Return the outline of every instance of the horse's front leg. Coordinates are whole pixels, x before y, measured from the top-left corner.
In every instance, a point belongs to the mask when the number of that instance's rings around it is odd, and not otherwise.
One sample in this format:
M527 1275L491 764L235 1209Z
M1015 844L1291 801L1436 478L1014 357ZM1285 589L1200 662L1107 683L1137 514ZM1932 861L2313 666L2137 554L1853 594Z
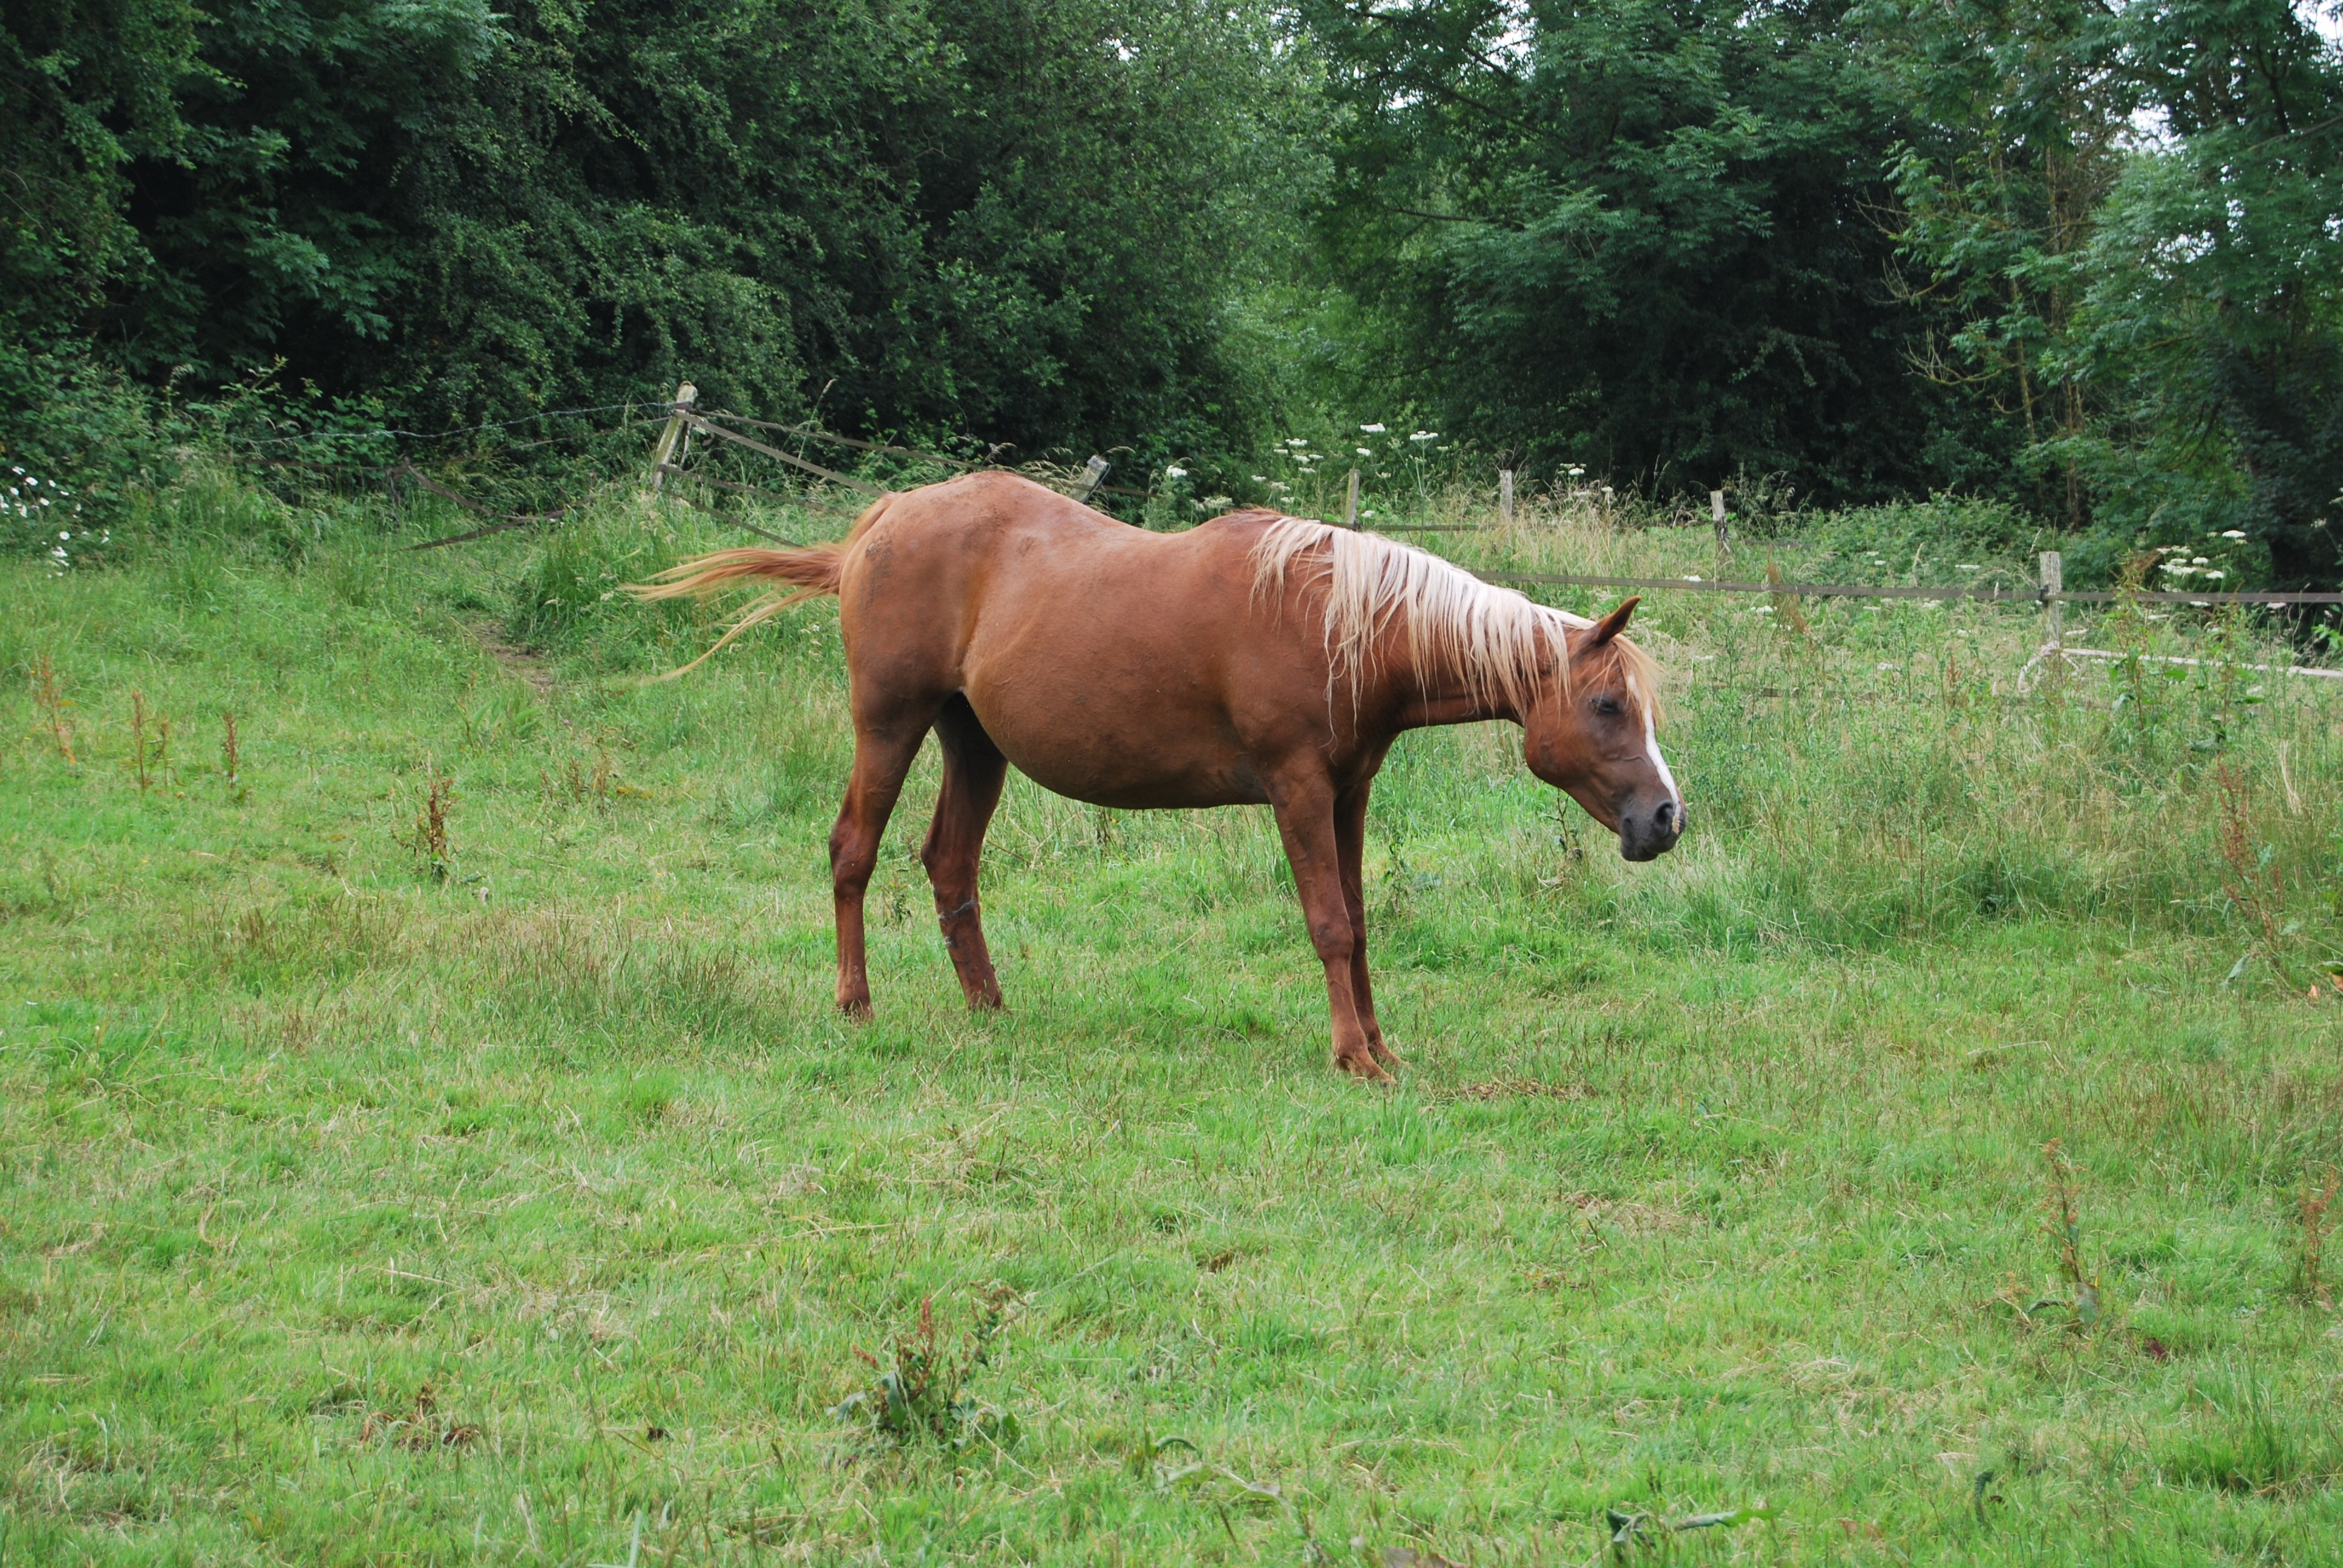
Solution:
M1352 990L1368 1047L1375 1060L1386 1069L1402 1066L1402 1060L1389 1048L1381 1030L1373 999L1369 971L1363 876L1363 844L1371 782L1359 784L1337 797L1332 809L1342 897L1353 932L1350 969Z
M1391 1077L1377 1061L1353 990L1353 956L1358 947L1352 913L1345 899L1336 827L1335 796L1331 782L1320 775L1272 783L1272 802L1282 839L1292 866L1312 941L1324 967L1332 1021L1334 1066L1369 1080L1387 1080Z

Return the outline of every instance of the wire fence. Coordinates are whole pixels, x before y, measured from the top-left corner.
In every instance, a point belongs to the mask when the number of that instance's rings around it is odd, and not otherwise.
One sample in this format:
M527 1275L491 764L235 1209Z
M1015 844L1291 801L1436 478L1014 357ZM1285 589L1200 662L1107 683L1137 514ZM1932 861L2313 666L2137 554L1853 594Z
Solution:
M2026 589L1979 588L1714 580L1695 577L1644 578L1489 571L1476 574L1490 581L1502 583L1766 595L1794 598L1837 598L2049 604L2171 603L2202 608L2226 604L2279 605L2343 605L2343 592L2246 591L2190 593L2140 590L2073 591L2044 586Z
M367 431L323 430L246 440L247 447L388 438L432 442L508 430L551 419L624 412L628 418L616 427L508 444L509 451L639 431L659 421L663 430L644 472L647 487L744 531L790 548L798 543L686 491L684 485L818 511L858 511L868 502L829 498L816 492L783 490L712 471L706 460L689 462L691 437L704 437L703 453L728 449L778 463L806 481L873 498L890 493L887 487L789 451L743 430L967 473L998 467L1006 446L970 440L960 455L847 436L808 422L790 425L699 405L689 383L671 400L568 407L426 434L393 427ZM1767 580L1732 580L1693 575L1645 578L1466 568L1483 580L1505 586L1766 596L1779 601L1810 598L2027 604L2044 607L2051 615L2051 639L2042 652L2084 660L2132 657L2063 646L2056 614L2063 605L2289 606L2343 606L2343 592L2307 590L2167 591L2145 589L2065 590L2057 554L2045 552L2041 582L2024 588L1783 581L1769 565ZM395 491L409 484L489 520L477 528L406 547L411 550L432 550L562 522L575 508L566 506L538 512L503 511L427 475L403 457L371 475ZM1161 492L1103 484L1108 460L1095 456L1078 477L1031 464L1012 467L1086 502L1099 495L1150 499ZM1390 535L1513 531L1508 473L1498 523L1409 524L1367 522L1360 518L1354 481L1341 526ZM2300 666L2248 665L2243 668L2343 679L2343 672ZM2144 656L2148 661L2192 665L2201 661L2167 656ZM275 467L295 464L255 454L252 460ZM1718 495L1718 540L1725 548L1722 497Z
M232 444L258 447L309 443L328 443L393 438L436 442L472 434L481 434L557 418L581 417L623 411L632 414L639 411L654 417L667 417L675 408L672 402L627 402L562 409L545 410L505 419L436 432L417 432L394 427L351 428L328 427L267 437L232 434L227 437ZM553 439L577 439L584 437L574 435ZM615 431L586 433L608 434Z

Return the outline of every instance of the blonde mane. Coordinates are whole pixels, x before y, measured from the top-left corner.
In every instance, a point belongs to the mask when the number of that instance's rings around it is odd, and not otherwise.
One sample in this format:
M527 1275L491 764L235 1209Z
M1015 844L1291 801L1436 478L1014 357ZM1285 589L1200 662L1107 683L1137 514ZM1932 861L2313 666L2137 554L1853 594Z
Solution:
M1423 679L1436 661L1463 669L1476 698L1499 699L1523 713L1549 670L1556 671L1566 692L1571 677L1564 634L1594 624L1585 618L1533 602L1516 591L1492 585L1429 553L1393 540L1305 518L1277 517L1253 548L1253 598L1282 601L1291 583L1319 590L1332 683L1347 685L1353 699L1382 640L1395 625L1406 632L1414 673ZM1656 668L1647 654L1623 638L1613 640L1624 682L1654 719L1658 719Z

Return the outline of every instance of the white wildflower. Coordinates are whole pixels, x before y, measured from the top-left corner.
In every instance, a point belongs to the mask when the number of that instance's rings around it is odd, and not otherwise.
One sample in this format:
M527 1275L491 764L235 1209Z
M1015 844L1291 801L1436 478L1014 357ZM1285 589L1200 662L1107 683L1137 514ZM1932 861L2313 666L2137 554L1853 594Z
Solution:
M1187 477L1187 469L1175 466L1167 466L1163 472L1168 478L1177 479Z
M1364 424L1360 427L1361 432L1370 434L1381 434L1385 433L1387 427L1381 422Z

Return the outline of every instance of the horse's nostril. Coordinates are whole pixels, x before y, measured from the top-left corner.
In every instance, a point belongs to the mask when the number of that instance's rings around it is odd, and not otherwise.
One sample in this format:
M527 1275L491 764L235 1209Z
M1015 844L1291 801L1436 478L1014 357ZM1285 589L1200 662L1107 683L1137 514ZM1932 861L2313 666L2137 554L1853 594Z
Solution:
M1679 816L1674 801L1663 802L1657 809L1654 817L1656 826L1664 831L1673 829Z

